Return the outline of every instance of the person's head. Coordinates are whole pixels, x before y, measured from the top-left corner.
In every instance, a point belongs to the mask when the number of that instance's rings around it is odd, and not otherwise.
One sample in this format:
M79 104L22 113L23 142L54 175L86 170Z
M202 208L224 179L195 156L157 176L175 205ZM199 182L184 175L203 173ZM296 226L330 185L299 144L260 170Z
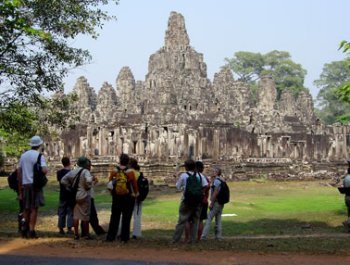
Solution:
M133 169L138 170L137 168L139 168L138 163L138 161L134 158L130 157L132 158L129 158L129 167Z
M70 166L70 161L69 157L63 157L61 160L63 166L66 167Z
M34 135L36 136L33 136L30 140L29 145L30 145L32 149L38 150L43 143L43 141L40 136Z
M124 166L128 166L129 162L129 157L128 155L123 153L123 154L120 155L119 161L120 165Z
M84 156L82 156L78 158L77 163L78 166L86 169L90 169L89 168L91 165L91 161L87 158Z
M187 159L189 160L186 160L184 164L186 171L195 171L196 168L195 161L191 159Z
M204 165L202 161L197 161L195 162L196 170L196 171L201 172L205 171L204 170Z
M222 172L220 168L221 167L215 166L213 169L213 174L216 176L221 176Z

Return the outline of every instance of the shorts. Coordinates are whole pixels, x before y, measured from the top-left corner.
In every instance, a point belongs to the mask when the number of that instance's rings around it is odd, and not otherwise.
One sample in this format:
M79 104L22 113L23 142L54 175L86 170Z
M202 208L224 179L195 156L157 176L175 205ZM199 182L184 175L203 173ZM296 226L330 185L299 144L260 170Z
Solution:
M207 219L208 214L207 216L208 208L208 203L204 204L203 203L200 215L200 221Z
M23 208L26 209L32 209L37 208L44 205L45 202L43 193L42 189L39 191L34 190L33 185L31 184L27 184L23 185Z

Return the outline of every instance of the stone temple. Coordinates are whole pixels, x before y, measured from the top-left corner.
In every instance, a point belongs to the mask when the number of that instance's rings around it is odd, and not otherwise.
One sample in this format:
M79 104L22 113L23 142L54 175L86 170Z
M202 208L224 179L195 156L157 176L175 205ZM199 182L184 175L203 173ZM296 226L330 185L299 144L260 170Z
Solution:
M296 99L289 91L285 91L278 100L274 80L269 76L261 76L259 85L257 98L253 101L247 84L235 80L231 71L223 66L215 75L212 81L208 79L206 64L203 59L203 55L190 46L190 39L187 33L183 16L175 12L171 12L165 34L164 45L149 58L148 72L144 80L135 81L131 68L126 66L121 69L114 84L104 83L97 93L89 84L87 78L80 76L73 89L79 99L75 106L81 118L75 129L62 131L59 140L48 140L46 148L47 156L56 161L65 154L73 158L84 155L102 163L115 163L120 153L126 153L139 159L142 165L154 174L165 175L173 170L174 165L178 165L189 157L201 160L209 164L221 164L225 169L228 176L248 168L260 169L269 165L269 171L274 166L288 168L292 165L309 165L311 171L324 164L344 163L349 156L349 127L340 125L326 126L320 123L313 111L313 101L309 92L301 92Z

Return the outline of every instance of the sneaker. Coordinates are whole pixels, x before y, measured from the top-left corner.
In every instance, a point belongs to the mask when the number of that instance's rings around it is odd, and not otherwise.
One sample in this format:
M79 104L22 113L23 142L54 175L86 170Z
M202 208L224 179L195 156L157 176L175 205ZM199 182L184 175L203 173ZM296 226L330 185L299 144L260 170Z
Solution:
M69 227L66 233L66 234L73 235L74 233L72 229L70 228Z
M63 229L64 228L59 228L59 234L61 235L65 235L65 233Z
M80 239L79 235L74 235L74 240L79 240Z

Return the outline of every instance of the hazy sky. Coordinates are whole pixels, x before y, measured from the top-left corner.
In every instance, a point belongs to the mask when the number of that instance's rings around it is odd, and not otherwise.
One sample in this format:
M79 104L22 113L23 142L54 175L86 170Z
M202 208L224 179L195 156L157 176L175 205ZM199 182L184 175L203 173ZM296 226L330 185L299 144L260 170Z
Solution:
M116 79L120 70L124 66L130 66L136 80L144 80L147 73L149 56L154 53L164 45L164 38L170 12L175 11L183 14L191 45L198 52L202 53L208 70L208 79L213 80L214 74L225 64L224 57L232 58L235 52L240 51L259 52L264 54L273 50L289 51L293 61L302 65L307 71L305 86L309 88L314 98L319 91L313 84L314 80L318 79L325 63L344 59L345 55L337 49L341 40L350 40L350 29L349 20L350 0L214 0L120 0L120 4L116 6L111 4L108 8L110 13L117 16L117 21L108 22L100 32L100 37L96 40L85 37L75 39L72 45L90 50L93 57L92 63L78 69L72 70L65 80L65 92L71 91L78 77L83 75L97 92L105 81L111 84L115 87Z

